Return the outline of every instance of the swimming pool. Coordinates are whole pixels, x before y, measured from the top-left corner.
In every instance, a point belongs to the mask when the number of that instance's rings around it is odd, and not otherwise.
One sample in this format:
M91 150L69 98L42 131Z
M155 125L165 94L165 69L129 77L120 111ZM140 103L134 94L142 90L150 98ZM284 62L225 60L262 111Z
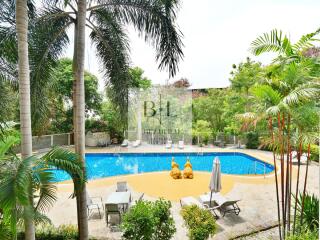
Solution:
M248 155L241 153L217 153L213 152L211 153L130 153L123 153L119 154L105 153L90 153L86 154L86 160L88 179L95 179L114 176L132 174L161 171L171 171L171 159L173 156L180 167L182 171L187 158L190 158L194 171L212 172L213 159L218 156L220 160L222 173L227 174L245 175L246 174L267 174L273 171L274 169L273 165L264 162ZM65 172L56 170L55 174L57 181L69 180L70 178Z

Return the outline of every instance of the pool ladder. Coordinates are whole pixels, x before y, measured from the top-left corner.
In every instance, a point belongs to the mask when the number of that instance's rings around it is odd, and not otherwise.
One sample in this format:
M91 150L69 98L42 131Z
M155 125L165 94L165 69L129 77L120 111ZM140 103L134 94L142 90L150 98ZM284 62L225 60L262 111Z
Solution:
M266 164L255 161L253 166L252 167L254 171L253 171L256 176L257 172L257 164L259 164L263 166L264 171L263 175L264 173L264 179L266 175ZM248 169L248 174L251 174L251 168Z

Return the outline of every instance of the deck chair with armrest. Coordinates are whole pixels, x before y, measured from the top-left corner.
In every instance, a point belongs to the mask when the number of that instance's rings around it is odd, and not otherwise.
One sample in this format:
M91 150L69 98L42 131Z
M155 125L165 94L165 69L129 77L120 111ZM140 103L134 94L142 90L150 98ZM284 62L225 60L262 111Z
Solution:
M108 203L106 204L105 205L105 215L107 226L109 223L109 216L112 215L118 215L119 217L119 225L121 222L121 212L118 206L118 204Z
M91 213L95 210L97 210L99 214L101 220L101 213L100 209L102 208L102 209L104 208L103 204L102 197L98 196L92 197L89 196L88 192L86 193L87 195L87 206L88 218L90 217ZM93 200L93 199L98 199L94 201Z
M117 182L117 187L116 192L126 192L128 191L127 182L125 181L120 181L122 182Z

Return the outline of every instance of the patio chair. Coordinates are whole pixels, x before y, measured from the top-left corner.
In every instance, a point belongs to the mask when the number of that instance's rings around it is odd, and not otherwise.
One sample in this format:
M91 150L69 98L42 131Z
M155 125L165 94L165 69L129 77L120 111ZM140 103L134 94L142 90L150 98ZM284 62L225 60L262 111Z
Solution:
M179 141L178 144L178 148L180 149L184 149L184 141Z
M141 145L141 140L136 140L133 144L132 146L135 147L137 147Z
M216 212L215 212L218 208L218 206L210 207L208 207L210 206L201 202L197 199L193 197L185 197L180 199L180 203L181 207L186 206L196 205L197 206L201 208L209 210L217 219L218 217L218 216Z
M118 204L108 203L109 204L105 204L105 214L107 226L109 223L109 215L118 215L119 217L119 225L121 222L121 213L119 209Z
M169 149L172 148L172 141L170 140L168 140L165 147L167 148L165 149Z
M124 192L128 191L127 182L125 181L121 181L123 182L117 182L117 187L116 192Z
M103 210L103 204L102 197L98 196L94 197L90 197L88 193L86 193L87 195L87 204L88 218L89 218L91 214L94 210L98 210L100 218L100 219L102 218L100 210L101 207ZM99 199L99 202L98 203L93 201L93 199Z

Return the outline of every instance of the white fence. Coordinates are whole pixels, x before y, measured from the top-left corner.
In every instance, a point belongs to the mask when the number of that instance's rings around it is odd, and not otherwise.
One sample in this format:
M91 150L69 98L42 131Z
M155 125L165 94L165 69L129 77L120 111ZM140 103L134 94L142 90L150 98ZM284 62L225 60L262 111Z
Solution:
M63 133L61 134L54 134L50 135L34 136L32 138L32 142L33 150L36 150L50 148L56 146L66 146L73 145L74 143L73 137L73 133Z

